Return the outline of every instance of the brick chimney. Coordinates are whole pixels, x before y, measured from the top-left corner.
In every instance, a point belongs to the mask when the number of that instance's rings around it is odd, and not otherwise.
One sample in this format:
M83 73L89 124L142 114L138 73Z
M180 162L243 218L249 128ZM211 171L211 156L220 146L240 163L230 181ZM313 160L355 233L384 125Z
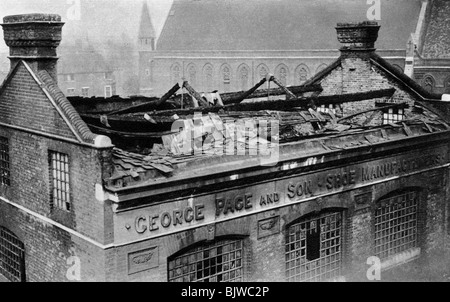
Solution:
M371 55L375 52L375 45L380 27L377 22L368 21L357 23L338 23L336 28L338 41L342 43L342 47L340 48L341 56L340 56L342 71L341 93L353 93L363 91L368 91L373 89L374 82L371 76L367 76L372 73L372 65L370 59Z
M373 21L365 21L358 23L338 23L336 28L338 41L342 43L341 52L352 51L375 51L375 43L378 37L378 34L380 27L377 22Z
M25 60L35 72L42 70L46 70L57 83L57 61L58 59L56 49L60 43L62 34L62 28L64 24L59 15L51 14L25 14L23 15L14 15L4 17L2 26L4 33L4 39L7 45L10 49L10 54L9 58L11 62L11 69L15 67L20 60Z

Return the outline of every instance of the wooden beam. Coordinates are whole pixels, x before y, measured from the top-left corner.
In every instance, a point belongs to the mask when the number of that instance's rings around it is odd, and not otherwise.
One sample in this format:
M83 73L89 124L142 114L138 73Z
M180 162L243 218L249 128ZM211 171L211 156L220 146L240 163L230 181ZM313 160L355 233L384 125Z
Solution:
M178 83L172 87L169 91L158 100L155 102L151 102L132 106L122 109L118 110L108 113L108 115L121 114L131 113L135 112L139 112L139 110L149 109L150 108L155 109L161 105L168 100L171 96L177 92L180 88L179 84Z
M308 105L312 98L308 98L302 97L302 98L283 100L276 100L253 102L248 102L233 104L228 104L222 107L214 106L216 107L196 108L198 109L192 108L173 110L161 110L153 113L156 115L168 115L172 114L185 115L193 114L195 112L201 112L205 113L212 112L218 112L219 110L232 111L256 111L263 110L286 111L291 111L296 110L299 108L308 108ZM327 96L321 96L314 98L315 104L328 104L353 102L384 97L389 97L394 93L395 89L386 89L381 90L358 93Z
M209 107L209 103L203 99L199 93L193 89L187 81L183 81L183 86L193 98L198 101L199 105L200 104L204 107Z
M288 99L295 99L298 97L295 95L290 91L280 82L273 76L272 75L271 79L274 83L280 87L285 93Z

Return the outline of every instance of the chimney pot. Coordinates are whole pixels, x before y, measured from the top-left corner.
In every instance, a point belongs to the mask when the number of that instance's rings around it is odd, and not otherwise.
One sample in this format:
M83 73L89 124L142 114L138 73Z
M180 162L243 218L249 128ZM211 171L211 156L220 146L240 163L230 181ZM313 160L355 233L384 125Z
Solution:
M375 43L378 37L378 34L380 27L377 22L373 21L363 21L365 22L347 23L337 23L336 29L337 31L337 37L339 42L342 43L341 51L356 50L364 50L375 51Z
M11 68L14 68L20 60L24 60L37 72L41 70L46 70L56 82L57 78L56 62L58 58L57 56L56 49L60 44L62 36L62 28L64 24L61 20L61 16L54 14L25 14L23 15L14 15L4 17L2 26L4 33L4 39L6 44L10 49Z

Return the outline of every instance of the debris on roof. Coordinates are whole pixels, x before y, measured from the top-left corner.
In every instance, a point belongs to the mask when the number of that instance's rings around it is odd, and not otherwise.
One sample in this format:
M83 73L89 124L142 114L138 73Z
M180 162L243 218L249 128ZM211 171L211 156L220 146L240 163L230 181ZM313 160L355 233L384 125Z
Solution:
M176 84L161 98L143 99L131 105L123 105L104 111L84 106L79 114L93 132L108 135L116 147L113 152L114 173L104 182L115 188L163 180L184 173L211 168L211 159L215 164L233 159L222 154L258 156L284 145L294 143L305 156L319 153L334 152L378 144L394 139L410 137L446 130L448 126L439 116L418 103L395 100L395 88L382 89L335 95L321 95L322 88L316 82L293 87L285 87L270 73L248 91L228 93L199 93L187 82ZM267 81L276 83L278 89L260 89ZM76 99L75 103L83 101Z

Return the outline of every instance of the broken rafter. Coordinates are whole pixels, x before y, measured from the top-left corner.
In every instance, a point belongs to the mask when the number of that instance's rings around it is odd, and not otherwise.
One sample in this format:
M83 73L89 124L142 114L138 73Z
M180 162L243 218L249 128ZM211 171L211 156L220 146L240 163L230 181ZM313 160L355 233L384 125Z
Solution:
M295 99L298 97L295 95L289 90L280 82L273 76L271 78L271 82L272 81L277 85L285 92L288 99Z
M390 89L385 89L363 92L347 94L338 95L320 96L313 98L311 98L316 105L321 105L338 104L358 101L371 99L387 97L391 97L395 92L395 88L388 88Z
M183 81L183 86L194 99L200 104L204 107L209 107L209 103L203 99L201 95L194 89L190 85L187 81Z
M154 112L153 115L171 115L175 114L182 115L188 115L197 112L207 113L210 112L218 112L219 110L234 111L258 111L262 110L285 111L291 111L300 108L308 108L308 105L312 98L306 98L302 98L283 100L275 100L243 103L235 104L229 104L222 107L193 108L173 110L163 110ZM321 96L314 98L315 104L328 104L352 102L384 97L389 97L394 93L395 89L385 89L381 90L351 94L347 94L328 96Z
M242 94L238 93L239 95L234 98L230 97L231 98L227 98L225 95L223 96L222 97L223 102L227 104L235 103L239 103L246 99L251 95L261 86L267 81L266 78L264 78L253 87L247 91L243 93Z
M155 108L159 106L168 100L172 95L176 93L180 88L179 84L178 83L172 87L166 94L162 96L159 100L147 103L132 106L119 110L114 111L109 113L108 115L133 113L140 110L144 110L148 108L148 107Z
M87 124L90 129L96 132L107 135L115 135L123 137L134 138L159 138L165 135L169 135L171 134L178 133L169 130L167 131L142 132L134 132L120 131L108 129L103 127L99 127L91 124Z

